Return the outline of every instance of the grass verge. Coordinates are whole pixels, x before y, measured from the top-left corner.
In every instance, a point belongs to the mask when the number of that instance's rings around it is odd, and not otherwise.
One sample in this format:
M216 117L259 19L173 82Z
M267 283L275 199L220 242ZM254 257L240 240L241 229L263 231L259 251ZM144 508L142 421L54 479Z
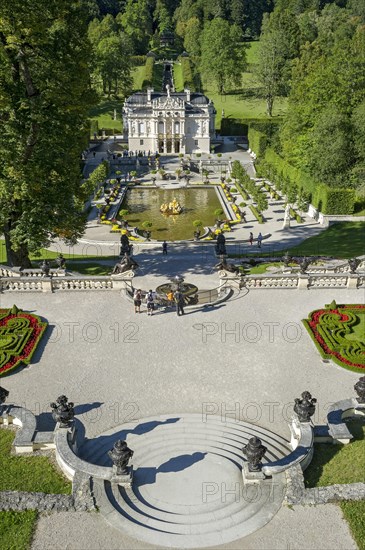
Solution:
M365 550L365 520L364 522L365 514L365 501L354 502L346 501L339 504L344 516L349 525L352 535L356 542L358 546L359 550Z
M347 426L355 438L350 444L346 445L314 444L314 455L311 463L304 473L306 487L314 487L357 482L365 482L364 458L365 454L365 425L359 420L347 420Z
M30 546L32 537L34 530L37 517L37 511L28 511L19 512L11 511L0 511L0 538L2 550L27 550Z
M11 446L15 435L13 431L1 428L0 431L0 491L11 490L15 491L42 492L54 494L71 494L71 483L60 474L46 456L11 456Z
M365 482L364 460L365 452L365 427L361 420L351 420L347 420L347 426L355 438L351 444L344 445L314 444L314 455L311 463L304 473L306 487L314 487L359 482ZM365 550L365 501L346 501L339 503L344 516L349 525L352 534L360 550Z

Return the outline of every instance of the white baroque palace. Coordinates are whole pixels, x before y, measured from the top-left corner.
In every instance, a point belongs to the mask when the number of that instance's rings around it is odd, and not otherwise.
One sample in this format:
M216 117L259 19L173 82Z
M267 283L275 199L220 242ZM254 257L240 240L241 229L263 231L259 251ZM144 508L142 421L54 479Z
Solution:
M179 153L210 152L210 141L215 135L215 116L216 112L213 102L201 93L191 93L189 89L185 89L183 93L170 92L168 85L166 92L156 92L152 89L142 92L135 93L125 100L123 111L123 117L124 137L128 139L128 146L131 151L158 152L162 154Z

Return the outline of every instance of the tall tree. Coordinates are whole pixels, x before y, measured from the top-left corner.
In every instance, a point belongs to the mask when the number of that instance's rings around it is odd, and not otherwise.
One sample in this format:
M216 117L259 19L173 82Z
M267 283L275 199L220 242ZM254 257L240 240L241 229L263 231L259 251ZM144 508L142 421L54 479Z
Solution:
M191 55L195 63L199 62L200 57L201 53L201 46L200 42L202 30L201 23L195 16L187 21L186 25L184 41L184 47L187 52Z
M242 73L246 65L245 47L242 43L242 34L239 28L235 25L230 25L228 21L220 18L216 18L205 25L202 39L201 58L201 63L200 67L204 80L213 82L217 87L220 93L224 93L227 86L229 84L235 87L241 83Z
M116 20L123 30L130 38L132 40L133 50L134 54L145 54L147 51L149 41L152 34L152 28L153 22L151 13L149 0L127 0L124 12L119 13Z
M89 70L90 48L87 36L87 16L82 1L76 0L15 0L0 3L0 117L1 121L0 144L0 223L5 239L8 261L10 265L30 266L29 253L47 245L53 237L62 237L72 243L84 230L84 221L80 211L80 202L82 194L80 187L80 154L87 144L88 134L87 112L95 99L89 84Z
M109 96L113 93L117 94L120 92L124 95L130 91L132 83L131 74L131 45L128 36L118 33L102 39L97 45L95 52L97 70L101 77L103 85L103 91Z

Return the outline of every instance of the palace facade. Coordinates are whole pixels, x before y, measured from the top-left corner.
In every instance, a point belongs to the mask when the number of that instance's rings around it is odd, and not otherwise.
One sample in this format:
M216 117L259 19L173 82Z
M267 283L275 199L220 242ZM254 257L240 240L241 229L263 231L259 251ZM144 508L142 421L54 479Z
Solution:
M216 111L213 103L202 93L191 93L189 89L185 89L183 93L171 92L168 85L165 92L156 92L152 89L142 92L135 93L125 100L123 111L123 117L124 137L128 139L128 146L131 151L159 152L161 154L171 154L201 152L209 153L211 140L215 135L215 117Z

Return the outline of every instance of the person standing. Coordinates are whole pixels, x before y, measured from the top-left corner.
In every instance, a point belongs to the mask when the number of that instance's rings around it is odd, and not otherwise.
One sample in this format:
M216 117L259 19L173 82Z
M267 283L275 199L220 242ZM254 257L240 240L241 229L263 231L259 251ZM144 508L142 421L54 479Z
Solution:
M254 233L250 232L249 240L251 247L253 244L253 234Z
M135 313L140 313L140 309L142 298L141 288L137 290L135 290L133 298L134 302L134 307Z
M163 255L167 255L167 243L165 240L162 245L162 251Z
M172 290L169 290L167 294L166 293L166 297L168 301L168 305L169 307L173 306L174 296L174 294Z
M147 315L153 316L154 306L154 300L153 291L151 290L149 290L146 297L147 311Z
M261 244L263 239L261 232L258 235L257 240L257 244L258 248L261 248Z
M178 316L183 315L184 315L184 297L182 293L178 290L174 293L174 299L176 306L176 311Z

